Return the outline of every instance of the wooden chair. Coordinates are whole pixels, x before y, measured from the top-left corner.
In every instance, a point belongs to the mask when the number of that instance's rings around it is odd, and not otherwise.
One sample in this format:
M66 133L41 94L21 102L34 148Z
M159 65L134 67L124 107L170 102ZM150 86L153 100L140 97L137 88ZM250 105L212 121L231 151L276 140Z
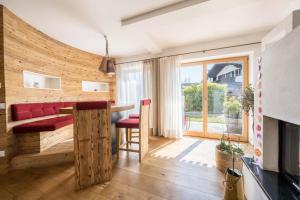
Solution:
M98 102L80 102L75 104L73 109L74 125L74 142L75 164L75 179L76 189L81 189L96 184L107 182L112 179L112 164L111 141L111 135L110 131L111 125L111 107L110 102L104 101Z
M139 162L142 162L141 161L148 151L148 145L149 123L149 112L151 100L149 99L143 99L145 100L141 100L140 107L140 111L139 118L131 118L120 120L120 121L116 123L117 133L117 158L119 158L119 152L120 150L124 151L133 152L139 153ZM123 128L127 129L126 130L125 137L125 142L126 148L122 147L125 145L121 145L121 133L120 129ZM132 129L138 129L138 141L132 141L132 139L131 135ZM135 149L129 148L129 146L131 147L131 144L138 144L138 149Z

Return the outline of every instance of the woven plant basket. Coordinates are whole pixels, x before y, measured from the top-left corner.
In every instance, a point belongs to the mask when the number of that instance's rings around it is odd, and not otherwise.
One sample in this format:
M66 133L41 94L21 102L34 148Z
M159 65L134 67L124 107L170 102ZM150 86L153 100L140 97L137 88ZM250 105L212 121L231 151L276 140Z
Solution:
M218 169L223 173L225 173L228 168L233 168L232 157L232 155L226 152L219 150L218 145L217 145L215 149L215 155L216 165L217 169ZM242 171L243 163L240 156L235 156L235 162L234 167L240 171Z

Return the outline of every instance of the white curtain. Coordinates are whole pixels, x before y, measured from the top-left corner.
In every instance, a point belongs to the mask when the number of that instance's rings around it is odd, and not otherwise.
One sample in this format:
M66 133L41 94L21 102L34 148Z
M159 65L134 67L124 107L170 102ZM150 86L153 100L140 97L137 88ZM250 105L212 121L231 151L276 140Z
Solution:
M149 117L149 126L153 131L153 135L157 135L157 107L156 82L157 64L158 64L157 60L149 60L142 62L136 62L125 64L118 65L116 68L117 96L117 104L135 104L135 108L124 113L126 118L128 114L138 114L140 106L140 100L146 98L151 98L151 103Z
M134 104L135 108L126 112L126 115L131 114L138 114L139 112L140 105L140 101L143 97L143 66L143 62L132 62L134 63L121 64L116 66L116 72L117 94L117 103L120 104Z
M150 60L145 60L143 63L143 80L144 98L149 98L151 99L151 103L149 117L149 127L152 128L153 132L152 134L154 135L158 135L157 130L157 80L158 60L156 59L152 59Z
M135 104L135 109L129 111L125 114L139 113L140 100L144 98L150 98L152 101L150 108L149 124L151 129L153 127L153 135L158 135L170 138L178 138L182 137L183 130L182 129L182 104L180 74L180 61L179 57L166 57L166 58L147 60L143 62L136 62L118 65L116 68L117 88L117 104Z
M181 138L183 134L182 123L183 123L182 118L182 103L181 86L180 67L181 69L180 58L177 56L173 56L171 57L167 57L159 59L159 98L158 96L159 101L158 105L159 131L160 135L169 138Z

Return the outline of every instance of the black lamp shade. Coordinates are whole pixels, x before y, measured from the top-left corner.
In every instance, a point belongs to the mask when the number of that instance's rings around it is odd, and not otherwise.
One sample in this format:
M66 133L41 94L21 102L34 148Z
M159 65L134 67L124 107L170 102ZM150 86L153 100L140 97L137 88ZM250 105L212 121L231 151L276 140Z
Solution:
M113 59L112 59L108 57L103 57L100 67L100 71L101 71L108 74L115 74L115 67Z

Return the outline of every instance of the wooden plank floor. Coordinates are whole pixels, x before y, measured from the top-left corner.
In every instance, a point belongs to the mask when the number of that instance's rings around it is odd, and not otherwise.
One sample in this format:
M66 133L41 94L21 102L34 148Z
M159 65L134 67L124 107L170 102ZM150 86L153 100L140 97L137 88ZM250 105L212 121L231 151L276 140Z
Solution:
M222 199L223 191L222 181L224 176L214 167L214 149L216 141L187 137L180 140L172 140L160 138L151 138L150 143L150 152L140 165L138 162L138 156L134 153L122 153L119 160L115 165L113 171L113 179L108 183L101 185L97 185L84 190L75 192L74 173L74 168L71 164L52 167L31 169L15 171L0 177L0 200L13 199L68 199L100 200L109 199L136 199L140 200L147 199L185 199L190 200L195 199L199 200L218 199Z

